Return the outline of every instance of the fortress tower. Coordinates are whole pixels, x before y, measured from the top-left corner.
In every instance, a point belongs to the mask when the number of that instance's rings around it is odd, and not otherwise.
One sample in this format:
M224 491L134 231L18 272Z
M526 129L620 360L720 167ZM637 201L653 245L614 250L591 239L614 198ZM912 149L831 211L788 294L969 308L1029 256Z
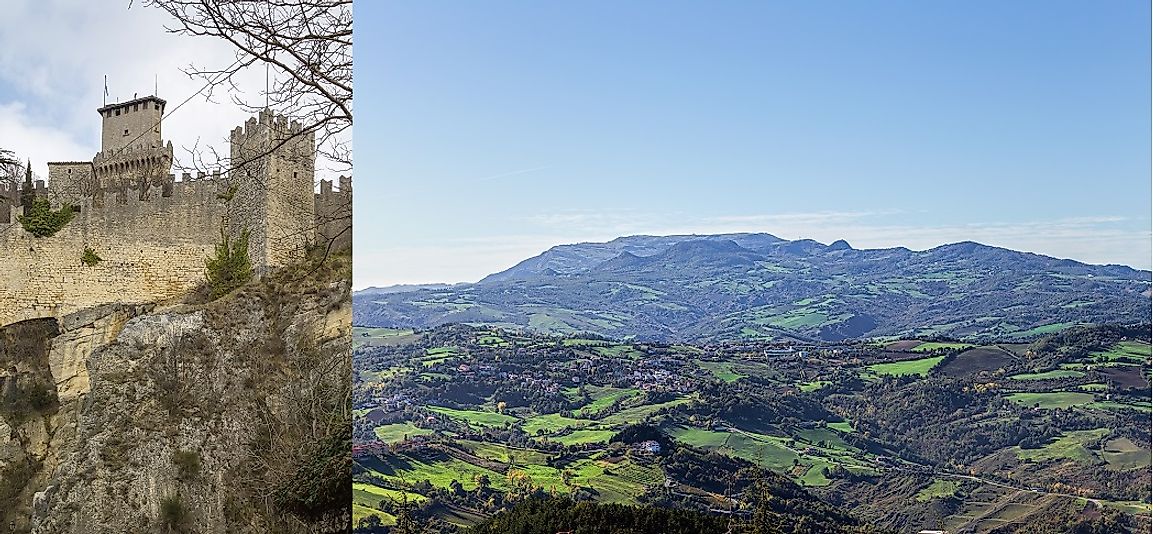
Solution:
M96 206L104 205L106 195L113 197L114 201L121 204L126 203L130 195L142 200L148 199L154 187L162 187L166 182L173 162L173 148L171 142L164 144L161 133L162 119L166 102L154 95L129 101L107 105L96 110L102 117L101 151L90 162L49 162L49 178L50 190L58 202L78 204L83 198L91 198Z
M264 111L231 132L231 169L228 182L235 192L228 210L229 232L234 235L249 231L249 250L253 265L264 266L282 265L294 258L302 257L307 247L313 243L316 235L316 220L314 186L316 145L314 133L302 133L301 123Z
M167 102L153 95L124 102L107 105L98 109L102 119L102 152L117 151L133 145L138 145L159 147L162 143L161 123L166 103Z

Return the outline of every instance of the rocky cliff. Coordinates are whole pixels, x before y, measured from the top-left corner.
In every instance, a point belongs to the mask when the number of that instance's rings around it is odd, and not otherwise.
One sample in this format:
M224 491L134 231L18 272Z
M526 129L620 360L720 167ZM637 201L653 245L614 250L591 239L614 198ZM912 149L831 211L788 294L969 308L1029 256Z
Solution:
M335 258L320 264L299 265L277 271L209 304L103 306L55 319L35 319L0 328L0 532L65 533L181 532L346 532L352 487L349 477L350 275L348 258Z

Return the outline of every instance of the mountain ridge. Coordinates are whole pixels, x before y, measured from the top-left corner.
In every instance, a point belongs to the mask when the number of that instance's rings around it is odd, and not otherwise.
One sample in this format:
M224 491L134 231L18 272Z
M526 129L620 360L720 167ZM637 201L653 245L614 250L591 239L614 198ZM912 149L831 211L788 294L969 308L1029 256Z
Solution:
M620 237L607 242L558 245L474 283L388 293L354 294L354 318L360 325L419 328L452 322L487 323L555 333L592 332L609 336L699 339L761 338L803 336L830 340L874 335L938 335L973 338L1010 335L1027 336L1031 329L1079 323L1142 321L1149 315L1149 284L1153 274L1122 265L1096 265L966 241L915 251L906 248L856 249L842 239L827 245L810 239L784 240L770 234L735 234Z

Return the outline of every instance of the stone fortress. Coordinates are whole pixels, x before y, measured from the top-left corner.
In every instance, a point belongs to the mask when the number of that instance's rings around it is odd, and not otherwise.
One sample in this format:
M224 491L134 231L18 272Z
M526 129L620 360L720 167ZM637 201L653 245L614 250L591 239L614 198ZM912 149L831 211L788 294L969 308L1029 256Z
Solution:
M230 137L230 172L173 176L173 144L163 140L161 128L166 102L154 95L99 107L102 122L101 149L91 161L50 162L47 181L37 180L29 185L0 183L0 325L37 317L58 317L87 307L117 302L155 302L182 295L205 280L205 262L221 239L222 229L234 238L246 229L249 233L249 253L255 271L261 273L303 257L309 245L331 243L331 251L351 247L351 178L341 176L335 190L331 180L321 180L318 193L315 184L316 147L313 133L302 134L301 124L266 111L232 130ZM29 196L49 199L54 207L72 205L76 211L72 220L53 236L39 238L26 231L17 219L30 202ZM92 249L101 260L90 266L81 261L86 249Z

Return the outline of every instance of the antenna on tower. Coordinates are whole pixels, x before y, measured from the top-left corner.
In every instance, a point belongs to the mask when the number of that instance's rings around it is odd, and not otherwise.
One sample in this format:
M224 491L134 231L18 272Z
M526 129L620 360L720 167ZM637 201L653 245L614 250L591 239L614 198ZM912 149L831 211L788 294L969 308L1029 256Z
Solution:
M109 94L108 86L107 81L107 75L104 75L104 98L103 105L106 106L107 104L107 98Z
M265 65L266 67L266 88L265 92L266 96L266 110L269 110L270 106L270 97L269 93L270 89L269 65L266 61Z
M154 92L153 96L158 96L158 75L154 73Z

